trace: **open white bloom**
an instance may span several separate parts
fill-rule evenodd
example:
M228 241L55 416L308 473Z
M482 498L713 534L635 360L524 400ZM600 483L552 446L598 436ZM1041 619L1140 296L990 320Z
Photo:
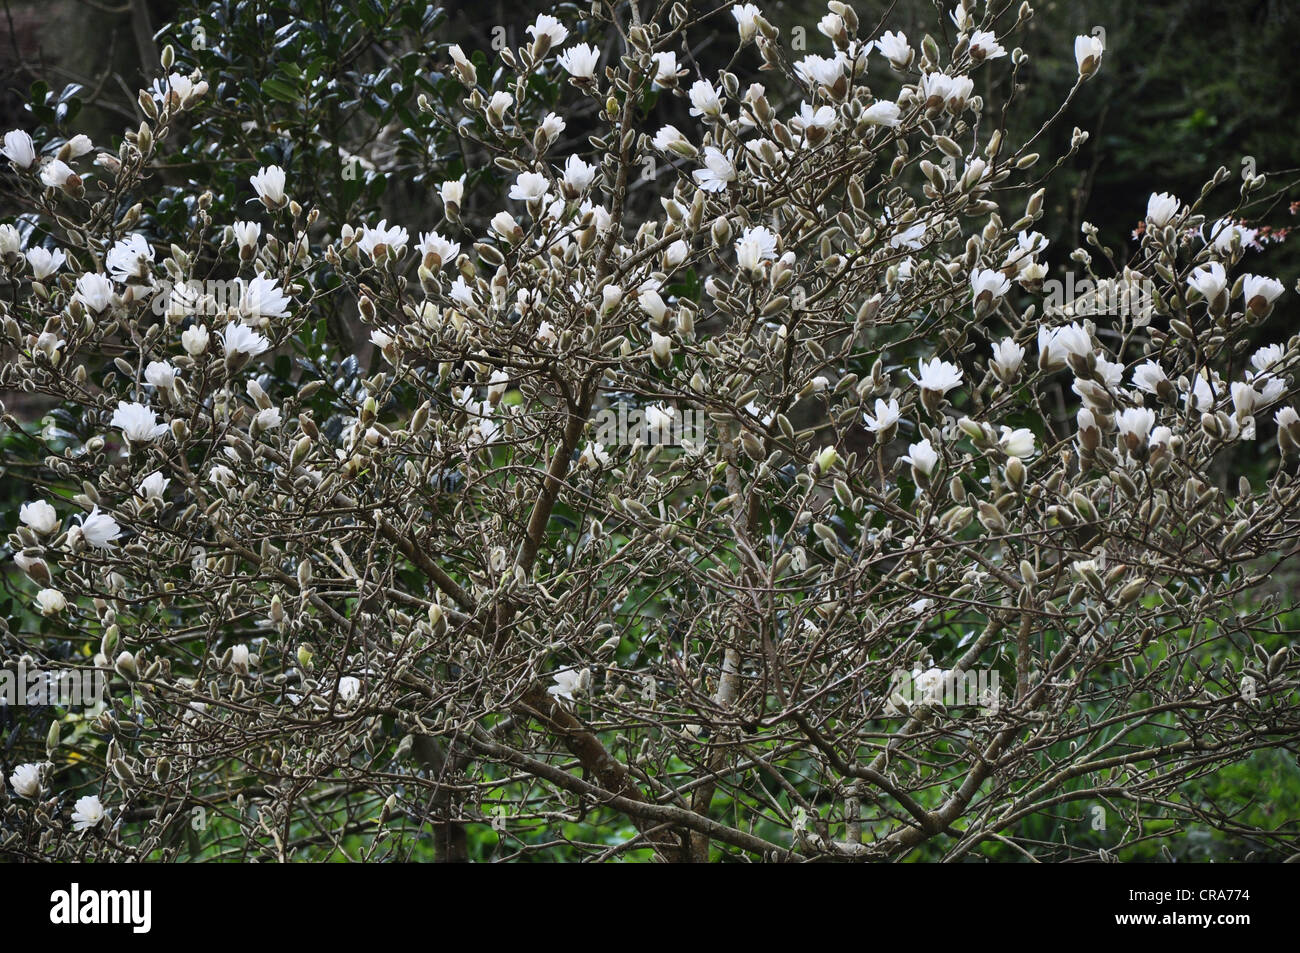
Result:
M232 469L223 464L216 464L209 468L208 479L210 482L221 485L231 484L234 481L235 475Z
M1212 244L1215 250L1225 255L1229 254L1236 248L1244 249L1255 244L1258 234L1258 229L1249 228L1225 218L1217 220L1211 228Z
M361 234L357 241L357 246L373 261L377 262L386 257L400 257L410 239L407 230L399 226L388 227L386 219L382 219L375 227L364 226Z
M183 349L192 357L197 357L205 351L211 336L204 325L195 325L182 332L181 339Z
M773 260L776 256L777 238L769 229L763 226L757 226L746 229L735 245L738 266L743 270L756 270L761 262Z
M588 441L579 457L579 465L587 469L595 470L610 464L610 458L602 443Z
M593 183L597 170L595 166L587 163L575 154L568 158L565 165L563 180L566 185L578 193L584 192Z
M273 165L260 168L258 172L249 179L259 198L268 209L275 210L280 208L287 204L288 200L285 190L285 183L286 179L284 170L278 166Z
M909 444L909 454L901 457L903 461L908 462L914 470L927 477L931 475L940 458L928 439L922 439L919 443Z
M1253 354L1250 362L1252 367L1259 372L1265 372L1282 363L1286 353L1286 348L1280 344L1272 344L1258 349Z
M926 363L918 359L918 374L912 374L909 369L909 375L922 389L944 394L961 385L963 378L962 370L958 366L935 357Z
M237 244L240 249L251 249L255 250L261 235L261 225L255 222L243 221L236 221L231 228Z
M1144 407L1133 407L1122 410L1116 417L1116 424L1121 436L1131 449L1146 443L1148 437L1156 419L1154 412Z
M76 134L67 140L64 147L69 158L75 159L85 155L94 149L93 141L85 134Z
M1167 380L1167 376L1164 370L1158 362L1149 360L1134 368L1132 374L1132 380L1135 387L1147 393L1158 394L1161 384Z
M722 113L722 102L719 94L710 82L706 79L701 79L693 83L689 93L689 98L692 105L689 114L693 116L702 116L708 118L718 118Z
M739 36L742 44L746 43L752 40L758 31L761 18L761 12L755 4L748 3L734 6L731 11L737 22Z
M1017 374L1022 364L1025 353L1025 348L1015 342L1013 338L1007 337L994 344L992 348L993 357L990 364L998 378L1005 383L1010 382Z
M1036 453L1036 442L1034 432L1027 428L1020 428L1014 429L1004 425L1000 429L999 445L1005 454L1027 460Z
M1177 197L1170 193L1152 193L1148 200L1146 217L1149 224L1157 228L1161 228L1173 221L1180 209L1180 203Z
M655 148L662 152L673 152L680 155L691 156L695 154L696 150L681 132L674 125L665 125L659 129L653 138L652 143Z
M1056 330L1053 346L1065 354L1080 357L1085 357L1093 352L1093 346L1091 337L1086 328L1078 322L1073 322Z
M522 172L517 177L508 194L509 199L521 201L531 201L543 198L548 192L549 184L545 176L539 173L531 172Z
M700 189L711 192L720 192L726 189L729 183L736 178L736 173L730 157L712 145L705 148L705 169L694 171L693 176Z
M1227 286L1227 278L1223 266L1217 262L1210 262L1195 269L1188 278L1188 286L1198 292L1209 302L1213 302L1223 294Z
M151 264L154 260L154 251L142 234L133 233L124 237L113 245L106 254L105 263L110 274L117 282L126 283L134 279L143 279L149 277Z
M167 425L158 423L156 413L147 406L134 402L119 401L110 421L111 426L120 428L127 439L133 442L151 442L168 430Z
M30 168L36 160L36 153L33 141L27 132L20 130L12 130L5 133L3 146L0 150L0 154L6 157L19 168L25 170Z
M280 427L282 423L282 417L279 408L275 407L260 409L254 417L254 427L259 431L266 431L276 429Z
M823 87L833 95L840 95L846 85L844 75L846 60L840 55L829 58L809 54L794 64L795 71L803 80L811 85Z
M864 412L863 416L865 428L874 433L884 432L895 426L901 419L900 407L897 399L891 399L887 401L877 398L874 405L875 415L873 416Z
M240 293L239 311L246 320L253 322L260 318L282 318L288 315L292 299L283 293L276 279L259 276L249 279L237 279ZM403 229L401 235L406 236Z
M971 36L969 42L969 51L973 60L979 61L1004 57L1006 52L1003 46L997 42L995 34L990 31L975 31Z
M154 471L145 477L137 486L137 493L144 499L158 499L162 497L171 481L169 478L165 478L160 471Z
M455 261L460 251L460 243L448 240L435 230L428 232L422 233L420 237L419 250L423 258L433 255L436 259L434 267L438 267Z
M790 125L798 131L802 132L808 141L815 144L825 138L826 134L838 124L839 118L838 113L833 107L825 105L815 108L806 102L802 102L799 114L791 119Z
M51 588L43 588L36 594L36 604L43 616L49 617L62 612L67 606L66 598L59 590Z
M242 354L252 357L259 355L268 349L270 345L265 337L245 325L238 323L233 323L226 326L222 333L222 337L225 355L229 357Z
M1074 45L1074 51L1079 75L1084 78L1091 76L1099 67L1105 47L1101 37L1086 35L1080 35L1075 38Z
M1273 303L1284 292L1284 287L1281 282L1273 278L1246 273L1243 277L1243 289L1242 296L1247 309L1258 315L1262 316L1268 313Z
M994 303L1009 291L1011 286L1010 280L999 271L991 269L977 269L972 270L970 277L973 303L977 305Z
M152 361L146 367L144 374L146 382L157 389L170 391L174 388L176 380L176 368L166 361Z
M23 798L34 799L38 796L41 786L40 782L39 765L32 763L25 763L17 766L10 776L9 783L15 794Z
M104 311L112 302L114 294L114 288L111 280L105 276L94 273L85 273L77 281L74 297L91 311L96 313Z
M20 506L19 513L20 521L38 534L47 534L54 530L59 524L57 513L53 506L44 500L36 500L24 503Z
M32 271L33 280L41 281L58 271L66 261L65 253L61 249L48 250L43 247L37 246L29 249L25 256Z
M941 702L945 685L948 681L949 671L938 667L932 667L923 671L918 666L912 671L913 687L913 695L912 702L917 704Z
M77 517L80 521L80 533L87 544L96 548L107 548L121 533L120 527L111 515L99 512L98 506L94 506L90 514L83 517Z
M574 701L574 694L582 692L582 672L569 668L564 668L553 673L553 680L555 684L547 689L548 694L570 701Z
M597 48L586 43L580 43L568 49L557 58L557 63L574 78L580 80L590 80L594 78L594 73L600 57L600 52Z
M526 28L526 32L534 37L534 42L539 46L539 54L543 55L548 50L562 44L569 35L567 28L555 17L545 14L540 14L534 24Z
M895 102L885 100L875 102L862 113L862 121L874 125L878 125L890 128L894 128L901 124L901 109Z
M875 48L890 61L891 66L898 70L906 69L910 64L914 54L904 33L891 31L883 34L874 44Z

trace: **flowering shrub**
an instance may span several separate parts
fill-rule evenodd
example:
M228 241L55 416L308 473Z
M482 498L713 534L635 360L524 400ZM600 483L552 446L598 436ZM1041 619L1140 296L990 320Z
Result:
M274 858L470 856L470 830L491 828L498 856L816 859L958 858L1006 849L1048 858L1114 852L1197 824L1232 831L1281 856L1299 850L1293 826L1249 824L1201 783L1220 767L1289 742L1300 727L1284 605L1260 587L1294 547L1300 420L1292 404L1300 337L1282 338L1282 283L1250 272L1260 174L1227 200L1223 169L1193 201L1153 193L1134 253L1122 259L1088 226L1068 301L1052 293L1039 222L1049 161L1004 135L975 80L1029 62L1012 40L1032 11L978 18L972 2L956 7L952 46L864 28L850 6L833 0L801 57L752 4L626 20L598 5L582 25L541 15L495 69L455 45L439 56L465 89L461 100L419 98L424 122L458 129L472 155L511 177L483 224L464 217L473 183L443 181L437 230L329 220L276 165L251 174L247 220L214 219L212 193L192 197L184 229L142 233L153 165L210 94L202 75L171 74L139 99L147 119L112 152L9 132L4 190L24 215L0 229L5 275L3 388L53 408L43 428L5 415L4 467L25 489L10 523L11 583L33 609L6 624L6 653L46 666L87 666L113 674L107 699L27 732L0 799L0 845L7 854L49 858ZM353 302L374 346L366 369L325 331L321 307ZM690 37L726 26L738 54L717 76L691 72ZM1106 60L1103 41L1077 38L1075 97ZM563 113L539 105L537 77L567 81ZM1064 814L1075 826L1052 842L1032 836L1035 820ZM1241 458L1266 453L1268 482L1238 478ZM578 152L553 148L571 124L586 135ZM678 127L655 119L676 102L692 117ZM636 411L637 427L609 427L610 410Z

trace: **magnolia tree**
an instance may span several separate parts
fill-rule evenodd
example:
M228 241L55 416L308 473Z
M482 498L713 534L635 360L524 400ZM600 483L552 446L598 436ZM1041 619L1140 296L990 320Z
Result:
M518 49L438 52L464 96L421 100L423 121L456 129L470 155L510 176L509 194L472 196L489 214L469 219L473 177L441 184L439 229L414 237L399 224L326 221L276 166L256 171L248 221L214 221L211 194L193 194L184 233L147 233L151 170L209 93L202 76L171 73L138 99L144 120L110 153L80 137L36 143L22 130L5 136L4 194L23 214L3 227L4 471L13 496L6 585L21 604L4 627L6 668L98 674L105 690L81 706L9 707L0 844L7 855L51 859L519 857L798 860L1114 857L1199 826L1270 857L1300 852L1293 815L1249 810L1256 792L1212 782L1227 765L1293 751L1300 720L1285 604L1263 584L1296 546L1300 420L1291 404L1300 343L1274 309L1283 284L1246 271L1267 234L1251 226L1280 196L1254 174L1231 188L1222 169L1194 200L1154 193L1128 253L1116 253L1087 225L1065 286L1048 276L1042 181L1070 157L1040 158L1033 146L1067 105L1023 143L1002 133L1030 56L1012 45L1033 10L966 1L922 41L867 24L835 0L803 43L784 38L755 6L595 5L581 23L539 16ZM325 298L353 302L374 349L341 354L317 315ZM1101 32L1075 41L1073 100L1104 62ZM709 35L735 47L727 70L701 76L691 52ZM558 112L537 101L537 78L567 80Z

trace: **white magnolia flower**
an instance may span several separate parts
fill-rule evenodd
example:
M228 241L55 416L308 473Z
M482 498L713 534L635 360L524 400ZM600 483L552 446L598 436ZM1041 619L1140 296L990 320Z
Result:
M107 548L121 533L120 527L111 515L99 512L98 506L94 506L90 514L77 518L81 521L79 529L82 537L88 545L97 548Z
M844 74L846 61L840 54L830 58L813 55L809 55L794 64L795 72L806 82L812 85L823 87L835 95L839 94L844 86Z
M918 374L913 374L909 370L909 375L922 389L944 394L962 384L963 373L959 367L936 357L928 363L918 360Z
M0 155L3 155L19 168L25 170L30 168L36 160L36 153L33 141L27 132L20 130L12 130L5 133L3 146L0 150Z
M1145 444L1155 422L1155 415L1153 411L1144 407L1133 407L1122 410L1116 417L1116 424L1122 438L1133 448Z
M127 439L133 442L151 442L168 430L167 425L158 423L156 413L147 406L134 402L119 401L110 421L111 426L120 428Z
M514 101L512 94L504 91L497 91L492 94L487 104L488 117L498 123L502 121L506 111L510 108Z
M38 246L29 249L26 253L26 258L31 269L34 280L41 281L58 271L66 261L65 253L61 249L48 250L43 247Z
M92 312L102 312L111 304L114 294L114 288L111 280L105 276L94 273L85 273L77 281L74 297Z
M277 280L263 276L257 276L251 279L237 279L240 294L239 303L239 311L246 320L253 321L262 318L283 318L288 316L292 299L283 293ZM406 232L402 230L403 241Z
M1158 362L1149 360L1134 368L1132 374L1132 379L1134 386L1143 391L1154 395L1159 393L1160 385L1168 380L1164 370Z
M0 224L0 255L16 255L21 251L22 238L17 229L12 224Z
M1005 383L1010 382L1017 374L1022 364L1025 353L1025 348L1015 342L1013 338L1007 337L996 343L992 347L993 356L990 364L998 378Z
M602 443L588 441L579 457L579 465L587 469L595 470L610 464L611 459Z
M1002 45L997 42L995 34L990 31L975 31L971 36L969 42L969 51L973 60L979 61L1004 57L1006 52Z
M1001 435L999 439L999 445L1005 454L1022 459L1028 459L1036 453L1036 442L1034 432L1027 428L1014 429L1007 426L1001 426Z
M255 250L261 235L261 224L247 221L236 221L231 228L238 246L241 250L248 249Z
M197 357L205 351L211 336L204 325L195 325L182 332L181 339L183 349L192 357Z
M665 51L654 54L652 58L655 68L654 82L659 86L664 87L675 85L677 81L678 66L675 51Z
M360 695L361 684L359 679L354 676L344 676L339 679L337 688L339 700L345 704L349 704L357 700Z
M1227 279L1223 266L1217 262L1210 262L1199 267L1192 272L1188 280L1189 287L1198 292L1209 302L1213 302L1223 294L1227 286Z
M1257 349L1251 358L1251 366L1257 371L1263 373L1282 363L1285 357L1286 349L1282 344L1273 344Z
M763 226L757 226L746 229L735 245L738 266L743 270L752 271L757 269L760 262L774 260L776 256L777 238L769 229Z
M270 345L265 337L247 326L240 323L233 323L226 326L222 333L224 352L227 357L233 357L242 354L254 357L266 351Z
M747 43L753 39L759 28L759 24L762 19L760 10L755 4L747 3L746 4L734 6L731 11L737 22L739 36L742 44Z
M548 192L549 184L545 176L539 173L531 172L522 172L517 177L507 196L511 199L521 201L532 201L544 198Z
M655 321L661 321L667 313L667 306L660 295L656 290L648 289L638 294L638 302L643 310Z
M457 180L444 180L439 187L439 193L444 206L458 206L462 203L466 176L462 175Z
M147 278L150 273L150 266L154 259L154 251L145 238L137 232L124 237L113 245L106 254L105 263L110 274L118 282L125 283L129 281Z
M902 460L910 464L914 470L926 476L930 476L938 462L938 454L927 438L909 445L909 454L901 457Z
M1249 228L1225 218L1217 220L1211 228L1212 244L1215 250L1225 255L1229 254L1236 248L1244 249L1255 244L1258 234L1258 229Z
M17 766L10 776L9 783L15 794L23 798L34 799L38 796L41 787L39 769L39 765L32 763L25 763Z
M729 183L736 179L736 172L730 157L712 145L705 148L705 169L694 171L693 176L700 189L711 192L720 192L726 189Z
M537 18L534 24L526 28L526 32L534 37L534 41L539 46L539 54L543 54L548 50L562 44L569 35L567 28L555 17L541 13Z
M897 425L901 418L900 406L896 398L886 401L877 397L874 404L875 415L873 416L864 412L863 416L865 428L874 433L879 433L887 431Z
M282 417L279 408L275 407L260 409L254 418L254 427L260 432L276 429L282 425Z
M556 62L574 78L580 80L590 80L594 78L594 73L601 54L597 48L586 43L582 43L570 48L558 57Z
M1105 47L1101 38L1096 36L1080 35L1075 38L1074 45L1074 51L1079 75L1084 78L1091 76L1099 67Z
M790 124L796 130L803 133L809 142L814 143L821 141L838 123L839 118L838 112L833 107L826 105L815 108L807 102L802 102L799 114L791 119Z
M862 120L868 124L884 126L888 128L895 128L901 124L901 109L894 101L876 101L862 113Z
M176 379L176 368L168 362L160 361L152 361L146 367L144 374L146 382L157 389L169 391L175 387Z
M459 44L452 44L448 51L453 61L453 65L458 77L465 85L472 86L477 82L477 74L476 69L472 62L466 57L462 48Z
M47 534L54 530L59 524L57 513L53 506L44 500L36 500L24 503L20 506L19 515L20 521L38 534Z
M932 667L923 671L917 666L912 673L914 694L912 699L914 703L938 702L942 701L944 687L948 680L949 671L936 667Z
M999 271L991 269L977 269L972 270L970 277L973 303L977 305L994 303L1009 291L1011 286L1010 280Z
M1086 328L1078 322L1073 322L1056 330L1053 345L1060 352L1078 357L1085 357L1093 352L1093 346L1091 337Z
M105 815L105 811L97 795L88 795L80 798L76 801L71 817L75 831L84 831L99 824Z
M574 700L574 693L581 693L583 680L582 673L570 668L565 668L553 673L553 680L555 684L547 689L548 694L570 701Z
M63 611L67 606L66 598L59 590L51 588L43 588L36 594L36 604L43 616L53 616Z
M1246 273L1243 277L1243 291L1242 296L1247 309L1261 316L1267 314L1275 300L1281 295L1284 290L1283 283L1273 278Z
M377 262L386 257L400 257L408 242L409 236L406 229L398 226L389 227L385 218L374 227L364 226L361 234L357 241L357 246L373 261Z
M422 258L432 255L437 258L435 268L455 261L460 251L460 244L447 239L435 230L421 234L419 248Z
M1148 199L1146 220L1154 227L1161 228L1173 221L1180 209L1180 203L1177 197L1169 193L1152 193Z
M689 97L692 107L689 114L693 116L700 116L712 119L718 118L722 113L722 103L719 93L707 79L700 79L693 84L689 92Z
M165 478L160 471L154 471L145 477L137 486L137 493L144 499L158 499L162 497L171 481L170 478Z
M63 188L67 186L74 187L81 181L79 176L65 163L58 159L51 159L42 166L39 176L42 183L51 188Z
M652 141L653 147L662 152L673 152L681 155L690 156L695 154L695 149L681 132L674 125L666 125L658 130Z
M563 182L576 193L582 193L593 184L597 170L595 166L587 163L576 155L571 155L565 163Z
M275 210L280 208L287 204L288 200L285 190L285 172L281 167L274 165L260 168L258 172L249 179L259 198L268 209Z
M64 147L69 158L75 159L85 155L92 151L94 147L92 140L86 134L77 134L67 140Z
M911 62L914 54L904 33L891 31L883 34L874 44L875 48L890 61L891 66L899 70L906 69Z

